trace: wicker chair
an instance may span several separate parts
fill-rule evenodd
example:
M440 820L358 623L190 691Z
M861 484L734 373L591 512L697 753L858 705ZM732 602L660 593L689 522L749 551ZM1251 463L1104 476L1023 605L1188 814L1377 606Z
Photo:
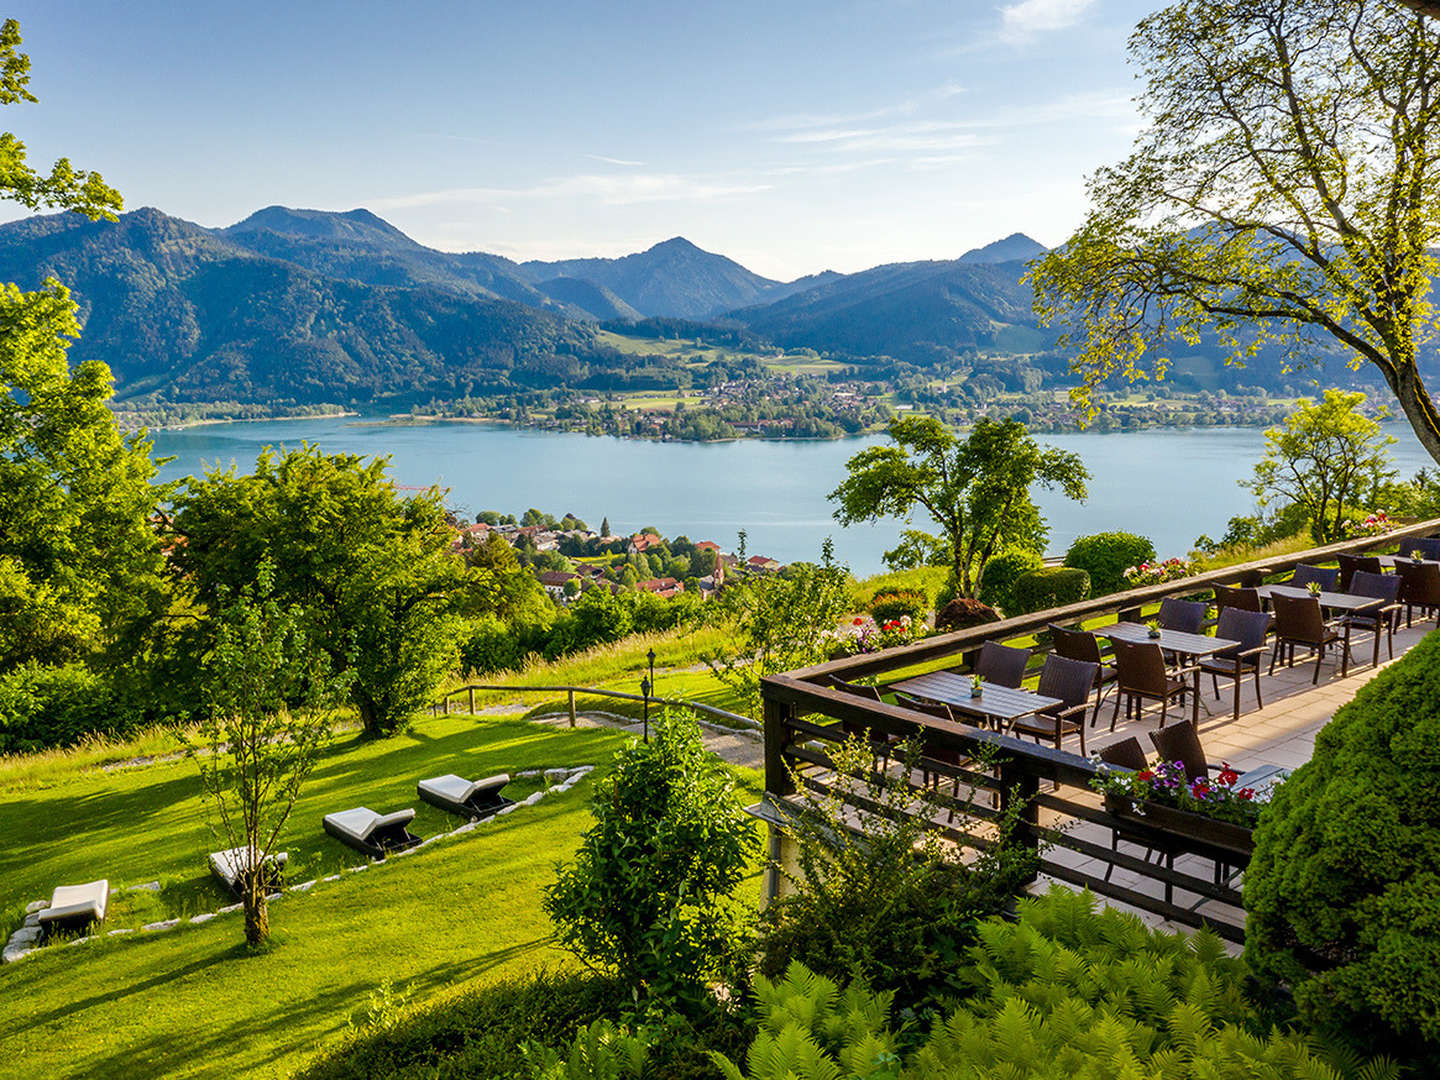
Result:
M1150 767L1140 742L1135 737L1128 737L1103 748L1098 755L1101 761L1110 765L1135 771L1139 771ZM1112 851L1117 852L1120 839L1145 848L1144 860L1148 863L1152 855L1158 854L1168 868L1173 870L1176 851L1153 846L1155 840L1150 834L1121 825L1111 827L1112 837ZM1105 871L1104 880L1109 881L1114 869L1114 863L1109 863ZM1171 887L1167 882L1166 891L1167 903L1172 899Z
M1178 697L1182 702L1190 687L1181 676L1195 670L1189 667L1173 671L1167 669L1160 645L1151 642L1135 643L1112 638L1118 676L1115 703L1110 728L1113 732L1122 700L1127 704L1127 718L1138 718L1146 700L1160 701L1160 726L1164 726L1170 701Z
M1196 634L1200 632L1209 606L1203 602L1183 600L1176 598L1164 598L1161 603L1156 622L1161 628L1184 633Z
M994 642L984 642L974 668L974 674L993 684L1013 688L1021 688L1031 652L1029 648L1014 648Z
M1263 707L1260 678L1261 656L1265 651L1270 621L1270 614L1231 607L1221 610L1216 631L1216 637L1240 643L1200 660L1198 665L1202 673L1210 673L1216 697L1221 696L1217 678L1222 676L1233 680L1234 686L1233 718L1238 721L1240 714L1241 684L1245 674L1253 672L1258 709Z
M1250 612L1263 611L1258 589L1235 586L1215 585L1213 589L1217 610L1222 613L1229 607Z
M1085 715L1088 710L1089 697L1097 676L1097 666L1094 662L1073 660L1053 653L1047 657L1039 679L1037 690L1040 695L1059 699L1061 703L1028 717L1017 719L1011 727L1012 734L1033 736L1039 743L1042 739L1052 742L1056 749L1061 749L1065 735L1078 733L1080 754L1085 756Z
M839 727L847 737L860 736L868 740L875 752L881 756L883 765L888 766L893 748L906 736L876 731L867 724L853 720L840 720ZM833 675L826 677L826 684L832 688L874 703L883 703L883 695L878 687L852 683Z
M1378 556L1362 556L1343 554L1337 554L1337 560L1339 567L1339 592L1350 592L1352 580L1357 572L1364 572L1374 574L1379 574L1383 571Z
M1328 648L1333 645L1341 649L1341 678L1347 676L1350 649L1348 629L1326 621L1323 616L1318 598L1312 597L1291 597L1276 593L1271 597L1274 608L1276 633L1269 671L1273 674L1276 662L1282 652L1288 650L1288 665L1293 667L1295 646L1304 646L1315 656L1315 669L1311 684L1317 683L1321 664Z
M1406 559L1397 559L1395 566L1397 575L1401 580L1398 600L1405 605L1407 627L1412 626L1414 609L1420 608L1423 614L1434 614L1440 626L1440 566L1430 562L1414 563Z
M1347 627L1370 633L1373 639L1372 666L1378 666L1381 634L1386 633L1390 659L1394 658L1393 638L1402 604L1398 602L1403 580L1398 574L1387 574L1357 570L1353 576L1348 590L1352 595L1376 598L1384 603L1371 609L1345 614L1343 621Z
M1339 586L1340 568L1324 568L1306 564L1299 564L1295 569L1291 577L1285 584L1297 588L1306 588L1312 583L1318 583L1323 591L1334 592Z
M1048 630L1052 637L1054 652L1064 658L1096 664L1095 688L1096 694L1095 708L1091 718L1091 727L1097 723L1100 709L1106 687L1113 683L1117 677L1116 668L1103 662L1099 639L1095 634L1085 630L1064 628L1050 623Z
M957 749L938 745L932 739L924 739L921 754L922 785L938 789L941 774L929 768L927 762L934 762L958 768L972 763L972 759L964 756ZM932 717L960 724L969 723L966 719L956 717L945 703L915 697L898 691L894 696L898 705ZM953 778L952 797L958 800L961 779L957 774ZM953 821L955 811L951 808L948 820Z
M1149 732L1149 738L1156 749L1160 760L1167 762L1179 762L1183 767L1188 781L1208 778L1212 768L1207 762L1197 733L1191 725L1183 724L1166 729Z
M1440 537L1428 537L1408 541L1405 553L1408 554L1410 550L1420 549L1425 559L1440 560Z

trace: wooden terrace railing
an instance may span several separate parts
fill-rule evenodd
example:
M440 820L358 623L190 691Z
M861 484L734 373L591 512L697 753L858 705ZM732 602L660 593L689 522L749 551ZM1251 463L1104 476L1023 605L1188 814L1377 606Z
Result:
M1038 850L1040 873L1188 926L1209 925L1228 940L1243 941L1244 912L1234 873L1248 865L1249 851L1228 837L1204 835L1126 818L1121 850L1111 850L1111 829L1118 820L1104 809L1089 784L1099 770L1088 758L961 723L951 723L892 704L874 702L825 684L829 675L851 681L935 666L969 666L984 641L1036 640L1036 653L1044 655L1047 626L1134 620L1165 597L1205 595L1217 584L1258 584L1286 573L1301 563L1323 563L1337 556L1404 547L1404 540L1440 533L1440 518L1371 536L1266 559L945 634L881 652L845 658L766 678L762 681L767 819L783 825L786 801L796 794L796 781L817 793L837 789L829 747L857 727L888 735L921 736L926 750L954 750L964 762L985 744L999 752L998 768L992 773L925 758L924 767L943 777L957 777L975 792L995 791L1001 811L1019 800L1021 806L1017 840ZM937 827L963 847L984 848L990 841L985 828L997 815L982 798L969 801L968 819ZM1137 844L1175 854L1174 870L1132 853ZM1111 880L1096 865L1140 877L1129 884ZM1187 905L1174 901L1177 889L1196 898ZM866 810L860 795L845 795L857 810Z

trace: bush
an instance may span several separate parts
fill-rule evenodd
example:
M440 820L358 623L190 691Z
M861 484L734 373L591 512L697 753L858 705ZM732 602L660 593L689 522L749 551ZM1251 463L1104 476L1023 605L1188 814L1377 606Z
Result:
M78 664L49 667L30 661L0 677L0 753L20 753L73 745L91 733L111 737L127 734L139 725L140 715L122 704L111 685L101 676Z
M1064 566L1086 571L1090 576L1092 595L1100 596L1124 590L1126 586L1123 570L1156 559L1156 551L1152 542L1146 537L1126 532L1115 531L1080 537L1073 542L1064 559Z
M1246 875L1247 956L1260 973L1292 985L1301 1014L1318 1027L1352 1039L1358 1047L1421 1059L1427 1076L1440 1071L1440 831L1440 708L1440 633L1431 633L1397 663L1375 676L1317 735L1313 758L1279 787L1257 830L1255 856Z
M1085 570L1067 567L1046 567L1020 575L1014 584L1013 593L1016 615L1039 611L1082 601L1090 596L1090 576Z
M888 589L876 594L868 610L877 624L895 621L907 616L916 621L923 619L929 610L929 597L923 589Z
M461 649L462 669L466 676L482 675L516 669L522 665L525 655L519 633L497 617L489 616L474 621Z
M996 555L985 562L978 592L978 599L983 603L1009 613L1014 609L1014 584L1022 574L1043 568L1044 561L1038 553L1021 549L1012 549Z
M705 983L723 973L735 951L739 917L726 898L741 879L758 845L751 821L740 808L729 772L702 745L697 723L689 712L669 711L653 722L650 743L633 740L616 755L614 768L597 782L592 809L596 822L582 840L575 861L560 866L557 881L547 889L543 906L555 923L559 941L586 962L614 972L636 990L676 1005L695 1006L705 997Z

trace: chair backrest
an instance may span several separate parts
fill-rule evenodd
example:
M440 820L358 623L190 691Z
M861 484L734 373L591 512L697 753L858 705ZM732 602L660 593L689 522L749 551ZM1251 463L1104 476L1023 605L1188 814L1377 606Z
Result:
M1440 560L1440 537L1431 537L1427 538L1420 538L1402 543L1403 552L1408 555L1410 550L1419 549L1426 559Z
M950 709L945 703L918 698L902 692L896 692L895 697L897 704L905 708L947 721L955 722L955 718Z
M1100 666L1093 662L1076 660L1053 654L1047 656L1039 680L1037 690L1040 695L1059 699L1069 708L1087 703Z
M1353 595L1364 597L1373 597L1393 602L1397 599L1403 580L1398 574L1388 574L1358 570L1353 575L1347 592Z
M1031 651L1027 648L1014 648L994 642L984 642L974 672L988 682L1012 688L1020 688Z
M1194 634L1199 632L1208 608L1204 602L1183 600L1178 598L1164 598L1161 603L1157 619L1160 628L1181 632Z
M1300 564L1295 569L1287 584L1294 587L1306 587L1313 582L1319 584L1323 591L1333 591L1338 587L1340 572L1338 568L1323 568L1306 564Z
M833 675L825 677L829 687L876 702L882 702L883 698L877 687L851 683Z
M1349 592L1354 575L1358 572L1377 574L1381 573L1381 565L1378 557L1338 554L1337 559L1339 566L1339 590L1343 592Z
M1160 645L1153 642L1135 643L1112 638L1119 686L1122 690L1131 690L1158 696L1163 695L1168 687L1168 677L1163 654Z
M1237 641L1238 645L1224 650L1218 655L1232 657L1264 646L1270 623L1269 613L1251 611L1233 608L1221 610L1215 635L1219 638ZM1258 655L1245 657L1246 664L1258 663Z
M1257 589L1236 586L1215 585L1214 593L1217 609L1221 612L1228 608L1233 608L1251 612L1258 612L1263 610Z
M1440 567L1433 563L1424 563L1416 564L1405 558L1398 558L1395 565L1396 571L1401 580L1399 598L1409 603L1422 604L1440 604Z
M1163 762L1181 762L1188 780L1206 777L1208 772L1206 759L1198 735L1193 726L1187 723L1180 723L1149 732L1149 736Z
M1098 754L1100 760L1108 764L1137 771L1147 768L1149 764L1142 746L1136 737L1128 737L1102 748Z
M1277 636L1290 641L1309 644L1317 644L1323 640L1325 631L1324 622L1319 601L1316 597L1293 597L1277 594L1271 596L1274 611Z
M1066 658L1101 664L1101 655L1099 641L1095 634L1081 629L1072 629L1050 624L1048 630L1052 637L1054 653Z

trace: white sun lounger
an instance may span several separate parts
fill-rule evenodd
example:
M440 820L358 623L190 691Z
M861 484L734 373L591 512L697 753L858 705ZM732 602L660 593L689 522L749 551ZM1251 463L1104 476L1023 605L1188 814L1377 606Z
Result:
M212 872L232 894L239 895L240 877L249 862L248 849L243 846L209 854L209 862ZM263 878L266 888L279 885L288 859L287 851L271 854L265 861L266 868Z
M381 815L365 807L358 807L347 811L326 815L323 822L326 832L352 847L374 858L383 858L388 853L406 849L421 843L421 838L409 832L406 827L416 814L413 808Z
M108 906L109 884L107 878L80 885L56 887L49 906L39 913L39 923L43 935L61 930L83 929L93 922L103 921Z
M473 782L453 774L418 781L417 788L419 797L430 804L452 813L472 819L489 817L513 802L499 794L510 781L510 775L503 773Z

